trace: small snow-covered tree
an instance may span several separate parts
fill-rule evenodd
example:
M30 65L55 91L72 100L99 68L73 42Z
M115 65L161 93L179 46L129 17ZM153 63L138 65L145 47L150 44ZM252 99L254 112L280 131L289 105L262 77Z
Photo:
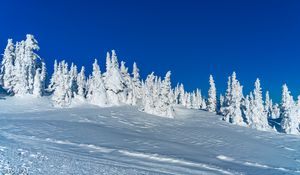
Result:
M123 61L121 61L121 65L120 70L122 77L123 78L125 87L124 88L124 97L123 95L122 100L124 103L131 104L129 105L133 104L133 93L132 88L133 90L132 77L131 79L129 72L128 74L128 69L125 65L125 62Z
M208 93L207 108L208 111L211 112L216 112L217 103L216 90L215 83L212 75L210 75L209 80L210 87Z
M87 95L87 99L93 104L100 106L107 106L108 104L106 91L102 77L102 75L97 61L95 58L95 62L93 64L93 70L91 79L89 81L89 90Z
M69 84L71 91L72 97L74 97L78 92L78 88L77 79L78 73L77 66L73 63L72 62L69 73L70 79L70 86Z
M12 39L8 39L8 41L6 47L4 51L3 58L1 63L0 78L1 81L0 85L2 85L4 89L5 89L9 92L12 92L13 88L13 87L15 84L15 74L14 70L15 52L15 48Z
M186 106L186 98L185 100L186 97L184 87L185 86L181 83L179 87L179 94L178 98L179 104L184 105L182 106Z
M196 90L195 96L196 94L195 99L196 97L195 104L195 109L201 109L202 101L202 97L201 90L197 89Z
M267 91L265 97L265 102L264 109L266 114L268 118L271 118L272 114L273 105L272 100L271 98L270 100L269 91Z
M264 111L264 107L262 97L262 93L259 79L257 79L255 83L255 88L253 92L253 105L252 109L254 114L250 119L250 126L259 130L266 130L270 129L270 125L269 127L267 116L265 112Z
M54 64L53 73L50 79L50 83L48 87L48 89L50 92L54 91L55 88L58 82L58 75L59 77L58 72L58 64L56 59L54 62Z
M223 110L224 104L224 96L221 94L220 93L219 101L217 109L217 113L222 115L223 113L222 108Z
M125 102L124 96L125 97L126 97L125 86L125 82L121 74L118 61L117 56L114 50L112 50L111 60L109 61L107 61L107 70L105 76L105 85L107 92L107 97L110 104L114 105L118 105L123 102Z
M193 105L192 107L192 98L190 93L185 93L186 97L185 98L186 100L185 105L186 103L186 108L191 109L192 109Z
M232 75L228 80L228 89L227 87L224 103L225 103L223 108L222 111L224 111L224 116L223 120L224 120L231 123L239 125L244 125L244 121L242 116L241 105L242 97L243 99L242 87L239 82L236 78L236 74L234 71Z
M282 131L289 134L299 134L299 115L297 115L296 110L296 105L294 101L292 96L291 96L287 86L288 85L284 84L282 90L281 112L281 119L282 117L281 125Z
M39 72L42 70L38 69L37 68L34 79L34 84L33 95L36 97L41 97L43 93L43 87L42 82L43 84L42 74Z
M68 69L68 64L64 61L63 61L58 65L57 78L57 83L54 90L52 97L52 99L54 106L59 107L68 107L71 103L72 96L72 92L70 86L70 77Z
M85 68L86 67L82 66L81 70L78 74L77 79L78 95L81 98L85 98L86 92L86 81L85 72Z
M132 85L133 99L132 103L133 105L137 105L138 101L138 100L142 98L142 83L141 85L139 70L136 63L134 61L133 66L133 70L132 74L133 76L132 81Z
M160 112L162 116L171 117L173 117L173 106L172 108L173 102L171 98L170 97L171 92L172 94L171 85L171 73L169 70L166 74L161 86L160 96L158 109Z

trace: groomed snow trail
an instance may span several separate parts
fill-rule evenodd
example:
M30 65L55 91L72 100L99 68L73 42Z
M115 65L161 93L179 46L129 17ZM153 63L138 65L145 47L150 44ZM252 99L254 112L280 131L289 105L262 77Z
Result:
M54 109L46 98L33 100L28 98L21 99L9 98L0 100L0 173L5 174L78 174L131 174L172 174L185 175L190 174L194 175L209 174L265 174L300 174L300 137L268 132L262 132L228 124L220 120L220 116L202 111L190 110L176 107L176 119L158 117L139 112L137 108L129 106L102 108L90 105L79 104L67 109Z

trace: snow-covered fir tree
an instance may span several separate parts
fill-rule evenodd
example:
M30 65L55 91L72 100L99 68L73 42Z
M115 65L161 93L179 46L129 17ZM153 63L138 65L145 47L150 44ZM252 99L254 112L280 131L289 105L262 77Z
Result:
M216 112L217 107L217 103L216 90L215 83L212 75L210 75L209 80L209 85L210 85L208 93L207 106L207 110L210 112Z
M111 58L109 54L107 54L107 58L106 65L107 65L106 69L105 78L104 80L107 93L108 102L112 105L118 105L126 102L125 82L125 81L122 76L119 67L119 65L116 53L113 49L112 52Z
M162 116L173 117L173 102L172 98L169 97L172 96L171 81L171 73L172 72L168 71L165 76L164 80L162 81L160 95L158 105L159 110Z
M294 101L292 96L291 96L287 86L285 83L282 88L282 92L281 111L281 115L280 117L282 118L281 125L282 131L289 134L299 134L299 116L297 113L296 109L296 105Z
M132 103L133 105L137 105L138 104L138 100L142 98L142 83L141 85L139 70L136 63L134 61L133 65L132 78L132 88L133 98L132 96L133 100Z
M43 77L41 73L41 70L39 69L37 69L35 75L34 80L34 84L33 95L37 97L41 97L43 93Z
M70 79L70 86L69 84L71 91L72 97L76 96L78 92L78 88L77 79L78 73L77 66L73 63L72 62L69 73Z
M250 123L249 123L252 128L255 128L261 130L266 130L270 129L270 125L269 127L267 116L264 110L264 107L262 97L262 92L259 79L257 79L255 83L255 88L253 91L253 103L249 103L252 105L251 107L253 111L253 116L249 117Z
M243 99L242 87L239 82L236 78L236 74L237 73L233 72L232 76L228 78L228 87L226 91L226 95L224 101L224 106L222 110L223 112L224 110L224 116L223 120L224 120L231 123L239 125L244 125L244 121L242 116L241 105L242 97Z
M57 84L55 87L52 97L52 99L54 106L59 107L67 107L71 104L72 96L72 92L70 86L70 77L68 69L68 64L64 61L63 61L58 64L57 77Z
M8 41L5 49L4 52L1 64L0 81L0 85L9 92L12 92L15 84L15 74L14 70L15 52L15 48L12 39L8 39Z
M125 65L125 62L123 61L121 61L121 65L120 70L122 77L124 81L125 86L124 89L124 96L122 101L127 104L133 104L133 93L132 88L133 90L132 77L131 79L129 72L128 74L128 69Z
M264 109L266 114L268 118L271 118L272 115L273 105L272 99L270 99L269 92L270 91L266 91L265 100Z
M89 80L89 87L87 97L90 103L100 106L106 106L109 104L108 99L107 92L105 88L104 82L102 76L98 63L96 58L93 64L93 70L92 75Z
M86 67L82 66L81 70L78 74L77 77L77 86L78 92L77 94L79 98L84 99L86 95L86 86L87 82L86 84L85 68Z
M47 90L50 92L54 91L54 90L56 86L59 82L58 81L58 64L56 59L54 62L53 71L53 73L50 79L50 84L48 86Z

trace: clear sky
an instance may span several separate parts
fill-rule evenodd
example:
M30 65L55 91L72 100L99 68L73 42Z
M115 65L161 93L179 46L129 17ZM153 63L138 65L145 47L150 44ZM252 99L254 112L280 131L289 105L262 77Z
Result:
M51 74L54 59L65 59L70 62L72 61L79 66L84 65L90 70L94 57L98 59L103 68L105 61L105 55L108 50L115 49L120 59L126 61L131 68L133 61L137 62L143 76L144 77L153 70L162 77L168 69L172 71L173 83L182 82L188 91L200 87L206 94L209 74L213 74L219 91L223 93L226 87L227 77L235 70L239 79L244 86L244 92L248 93L253 87L256 77L260 77L263 88L270 90L271 95L277 102L280 98L281 85L286 82L294 96L300 94L300 79L299 75L300 53L300 0L277 1L251 0L247 1L215 0L204 1L196 0L192 1L186 0L179 1L175 0L108 0L104 1L78 0L34 0L1 0L0 5L0 47L4 49L8 38L19 40L24 39L27 33L35 35L41 47L39 55L45 59Z

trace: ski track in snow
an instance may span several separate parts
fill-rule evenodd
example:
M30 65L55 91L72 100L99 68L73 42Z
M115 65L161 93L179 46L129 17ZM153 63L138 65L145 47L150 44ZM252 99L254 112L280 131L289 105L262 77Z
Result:
M206 112L176 108L176 119L163 118L141 113L134 107L125 106L121 107L101 108L89 105L78 106L73 108L61 109L54 109L43 99L39 108L32 108L30 104L26 107L25 102L14 110L10 109L10 103L15 101L9 99L7 104L0 100L0 106L5 106L0 111L0 160L0 173L5 174L142 174L176 174L180 175L223 174L229 175L234 174L270 174L274 175L285 174L300 174L300 153L299 148L300 144L298 136L291 136L269 132L262 132L228 124L220 120L218 116Z

